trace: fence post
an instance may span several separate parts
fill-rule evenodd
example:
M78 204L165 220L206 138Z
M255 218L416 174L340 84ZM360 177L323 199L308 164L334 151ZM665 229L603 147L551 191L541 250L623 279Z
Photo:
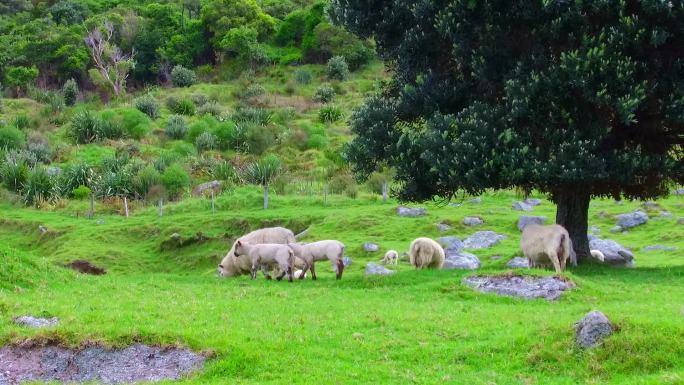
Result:
M159 201L159 216L162 217L163 215L163 198L160 198Z
M216 213L215 212L215 194L213 188L211 191L211 206L212 214Z
M386 203L388 198L388 185L387 181L384 181L382 187L383 203Z
M94 195L91 191L90 198L90 210L88 214L88 218L92 219L94 216Z
M124 205L125 217L128 218L129 216L128 203L127 198L128 197L124 196Z

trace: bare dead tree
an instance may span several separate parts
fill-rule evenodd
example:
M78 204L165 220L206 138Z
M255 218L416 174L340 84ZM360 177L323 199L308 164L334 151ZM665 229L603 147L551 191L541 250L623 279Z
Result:
M123 90L125 90L126 81L132 68L134 68L134 50L129 54L124 54L112 41L114 30L112 22L106 21L102 28L96 28L89 32L85 39L85 43L88 48L102 82L107 84L112 87L115 95L119 96Z

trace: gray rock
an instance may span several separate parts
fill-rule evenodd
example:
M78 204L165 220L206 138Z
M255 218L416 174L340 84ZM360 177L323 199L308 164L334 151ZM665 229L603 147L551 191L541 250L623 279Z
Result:
M604 314L599 311L591 311L581 320L575 324L575 336L577 345L583 348L589 348L594 347L601 343L605 338L612 334L613 328L608 318Z
M437 227L440 232L444 232L450 230L452 227L449 225L444 223L440 223L436 225L438 226Z
M446 253L446 257L443 265L443 269L463 269L472 270L480 268L481 264L479 258L472 254L465 252L461 252L457 253Z
M660 213L659 217L664 219L668 219L668 220L673 218L673 215L668 211L660 211Z
M620 233L624 231L624 230L621 226L617 226L617 225L613 227L609 230L612 233Z
M57 176L61 174L62 173L62 169L60 167L54 166L48 166L46 170L48 176Z
M57 326L59 324L59 320L57 317L47 318L35 317L28 315L24 315L26 316L21 316L14 319L14 323L21 326L33 328L41 328Z
M564 291L575 287L574 283L555 277L514 276L475 276L467 277L462 281L465 285L469 286L478 291L486 293L493 293L505 296L519 297L526 299L544 298L548 300L555 300L559 298Z
M97 345L80 350L71 350L54 346L25 347L7 346L0 348L0 360L3 364L0 374L0 383L15 384L28 382L89 383L122 384L157 382L165 380L178 380L184 375L202 368L205 358L201 355L186 349L152 347L136 343L124 349L110 350Z
M463 205L460 203L450 202L448 205L448 206L456 208L460 207Z
M601 251L605 257L604 263L612 265L628 267L634 267L634 256L630 250L625 248L613 240L607 239L601 239L593 235L588 235L589 241L589 246L591 250L595 249Z
M522 211L528 211L526 212L532 211L533 207L523 202L516 202L512 204L512 208L513 210Z
M381 265L371 262L369 262L366 266L365 270L365 274L368 275L390 275L395 273L396 271L388 269Z
M676 251L678 248L675 246L655 245L650 245L652 246L647 246L643 248L642 247L642 251L647 251L645 252L652 251Z
M679 219L678 217L677 224L680 225L684 225L684 217L680 217Z
M672 193L674 195L684 195L684 189L675 189L677 190L673 190Z
M590 230L591 234L596 235L600 233L600 228L596 226L591 226Z
M364 251L369 252L375 252L379 251L379 245L375 243L369 242L367 242L363 244L363 247Z
M210 181L200 184L193 189L192 193L196 196L203 195L206 191L210 190L214 190L215 192L220 190L222 186L222 182L217 180L212 180L214 181Z
M468 201L469 204L480 204L482 201L480 197L476 197L469 200Z
M615 216L618 220L617 225L624 229L628 229L644 224L648 222L648 215L644 212L640 210L637 210L632 213L622 214Z
M40 234L43 235L47 233L48 231L47 227L43 226L44 225L39 225L38 229L39 229Z
M397 215L405 217L416 217L423 216L427 213L425 208L412 208L401 206L397 208Z
M539 199L533 198L528 198L523 202L526 204L532 206L537 206L541 204L543 200Z
M495 245L501 241L507 238L505 235L498 234L493 231L479 231L467 238L463 242L465 248L470 249L479 249L488 248Z
M502 256L498 255L494 255L489 258L490 260L494 261L502 259Z
M651 201L647 201L642 203L642 206L647 209L654 210L658 208L659 206L657 202Z
M543 225L545 224L547 218L544 216L531 216L521 215L518 220L517 226L520 231L522 231L526 226L530 224Z
M527 258L519 257L514 257L508 262L506 266L510 268L529 268L529 262Z
M455 236L444 236L446 237L441 237L436 240L444 249L446 253L458 253L463 250L464 246L463 242Z
M465 217L463 221L464 225L468 226L472 226L484 224L484 222L481 218L477 217Z
M346 267L350 266L352 263L352 259L350 257L346 256L344 256L342 260L343 261L343 265Z

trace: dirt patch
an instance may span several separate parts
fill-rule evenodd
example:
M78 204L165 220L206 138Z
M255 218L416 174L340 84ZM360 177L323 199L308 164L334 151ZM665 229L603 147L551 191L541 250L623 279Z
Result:
M507 274L495 276L476 276L466 277L462 282L478 291L486 293L493 293L505 296L510 296L528 299L544 298L548 300L556 300L561 296L564 291L574 288L576 286L573 282L562 277L538 277Z
M156 382L164 380L176 380L187 374L202 368L205 358L201 355L185 349L151 347L139 343L120 350L112 350L97 346L78 350L71 350L55 346L31 347L21 347L7 346L0 349L0 385L12 385L35 381L55 381L65 383L76 383L95 382L107 384L127 384L143 382Z
M90 262L85 260L76 260L69 263L64 266L76 271L84 274L95 275L102 275L106 274L106 270L103 268L94 265Z

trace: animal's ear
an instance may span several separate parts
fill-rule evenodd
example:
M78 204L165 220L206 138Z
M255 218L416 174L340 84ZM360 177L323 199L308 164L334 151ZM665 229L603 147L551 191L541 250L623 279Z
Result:
M224 268L222 264L219 264L218 267L220 268Z
M239 239L236 243L237 246L242 246L242 243Z

